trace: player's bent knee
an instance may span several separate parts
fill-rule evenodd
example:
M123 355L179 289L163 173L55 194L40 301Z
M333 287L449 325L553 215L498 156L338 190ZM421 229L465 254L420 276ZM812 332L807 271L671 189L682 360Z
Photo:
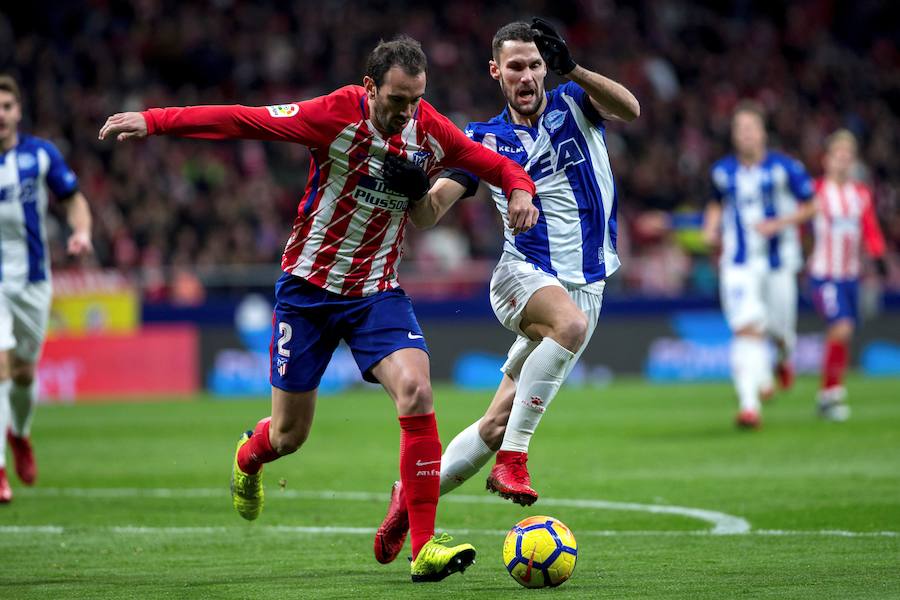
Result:
M426 414L433 411L432 391L428 377L415 373L412 374L404 375L398 387L398 392L396 401L399 414L404 415Z
M833 324L829 329L827 338L840 342L849 342L854 332L854 325L852 321L848 320L842 320Z
M764 333L760 327L754 324L747 325L737 328L734 332L735 335L740 336L763 337Z
M562 346L572 352L577 352L584 342L588 329L587 317L579 311L565 320L555 329L556 341Z

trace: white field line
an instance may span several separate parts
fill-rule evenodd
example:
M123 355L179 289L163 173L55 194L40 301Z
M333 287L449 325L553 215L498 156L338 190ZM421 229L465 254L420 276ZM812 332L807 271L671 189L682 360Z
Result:
M701 520L713 526L709 533L726 535L748 533L751 525L745 519L716 511L678 506L619 502L591 499L544 498L540 500L540 507L564 507L599 510L636 511L657 514L670 514ZM204 488L35 488L25 492L36 495L100 498L148 497L180 499L202 497L222 497L228 495L225 489ZM367 492L311 491L298 490L276 490L267 497L280 497L292 499L336 500L374 502L387 502L387 494ZM487 495L472 495L450 494L442 498L441 502L475 504L502 503L502 499Z
M696 530L579 530L579 536L607 537L630 536L697 536L720 535L861 537L899 537L900 532L891 531L801 530L753 530L745 519L716 511L679 506L616 502L592 499L542 498L539 505L599 510L616 510L678 515L696 519L712 524L712 529ZM22 496L77 497L84 498L152 498L175 499L198 498L227 498L227 489L211 488L25 488L16 493ZM273 498L340 501L386 502L388 494L368 492L289 490L277 490L268 494L269 501ZM113 527L87 528L121 534L143 534L148 535L233 533L246 528L237 526L219 527L164 527L119 526ZM313 535L341 534L352 535L372 535L376 529L361 527L257 526L253 528L274 532ZM84 528L44 525L40 526L0 526L0 534L30 533L61 534L67 532L84 531ZM441 502L472 504L505 504L503 500L494 496L451 494L441 498ZM506 531L485 529L450 529L449 533L460 535L505 535Z
M359 535L370 536L375 533L375 528L333 526L327 527L247 525L243 526L158 527L138 526L67 527L55 525L37 525L33 526L0 526L0 535L68 534L81 535L87 532L97 532L110 534L152 536L193 535L234 535L242 531L261 533L308 535ZM709 530L579 530L578 537L721 537ZM865 538L898 537L898 532L892 531L859 532L839 530L753 530L735 535L770 536L803 536ZM484 535L499 536L507 534L507 530L479 529L451 529L446 532L456 535Z

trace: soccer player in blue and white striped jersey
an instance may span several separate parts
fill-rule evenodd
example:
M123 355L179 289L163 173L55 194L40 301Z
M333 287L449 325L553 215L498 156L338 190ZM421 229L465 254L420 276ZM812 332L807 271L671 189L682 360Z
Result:
M756 103L744 102L735 109L732 122L732 137L735 153L719 160L711 167L712 199L705 211L704 233L708 243L716 247L721 239L720 276L720 292L723 311L734 336L731 349L732 375L740 404L737 426L755 428L760 424L760 399L773 392L772 362L768 350L768 338L774 340L778 353L775 367L783 388L792 384L793 372L790 360L796 338L797 274L803 263L797 225L808 220L815 212L812 181L801 163L781 153L767 149L763 110Z
M448 492L479 471L496 451L498 459L487 481L488 489L526 506L538 500L526 467L529 442L539 421L591 337L599 316L605 281L620 265L616 249L616 192L605 139L606 121L631 121L639 116L639 102L624 86L576 64L561 36L544 20L535 18L532 23L514 22L499 29L494 38L490 74L498 82L508 105L498 116L485 123L470 123L465 132L475 141L523 166L538 188L533 202L540 210L537 226L524 233L505 225L505 248L491 279L490 299L495 313L503 325L518 335L503 367L503 379L485 415L456 436L443 453L441 471L441 495ZM466 171L445 171L410 216L417 226L433 225L457 199L473 194L479 181ZM375 537L375 555L380 562L390 562L401 549L406 530L404 491L395 483L388 514ZM548 66L568 80L551 91L544 90ZM505 216L508 199L499 187L489 186L498 210Z
M15 460L16 472L22 482L31 486L36 478L36 469L29 435L35 403L35 369L45 337L51 300L50 262L46 228L49 192L67 204L67 217L73 232L67 241L69 254L80 255L91 251L91 217L87 202L78 189L76 177L54 145L47 140L17 132L21 118L21 95L15 80L3 74L0 78L0 502L9 502L13 496L5 472L6 441L10 444Z

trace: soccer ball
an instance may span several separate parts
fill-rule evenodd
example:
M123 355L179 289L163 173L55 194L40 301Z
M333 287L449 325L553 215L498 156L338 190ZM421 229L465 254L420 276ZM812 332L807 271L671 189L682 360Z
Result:
M502 552L504 564L512 577L523 586L529 588L554 587L563 583L573 574L577 556L577 545L573 533L560 521L550 516L532 516L519 522L510 530L505 539Z

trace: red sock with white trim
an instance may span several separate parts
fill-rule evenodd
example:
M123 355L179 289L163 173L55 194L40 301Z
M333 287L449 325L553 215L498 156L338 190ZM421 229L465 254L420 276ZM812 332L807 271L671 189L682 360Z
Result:
M248 442L242 446L238 452L238 466L244 473L251 474L258 473L264 463L271 462L281 456L272 448L269 436L269 432L271 417L266 417L258 422Z
M824 389L842 385L844 373L847 367L849 350L847 344L843 342L832 340L827 340L823 360L823 372L822 385Z
M401 435L400 442L400 475L407 504L413 560L417 557L420 549L433 536L436 511L440 489L441 447L434 412L423 415L400 416Z

